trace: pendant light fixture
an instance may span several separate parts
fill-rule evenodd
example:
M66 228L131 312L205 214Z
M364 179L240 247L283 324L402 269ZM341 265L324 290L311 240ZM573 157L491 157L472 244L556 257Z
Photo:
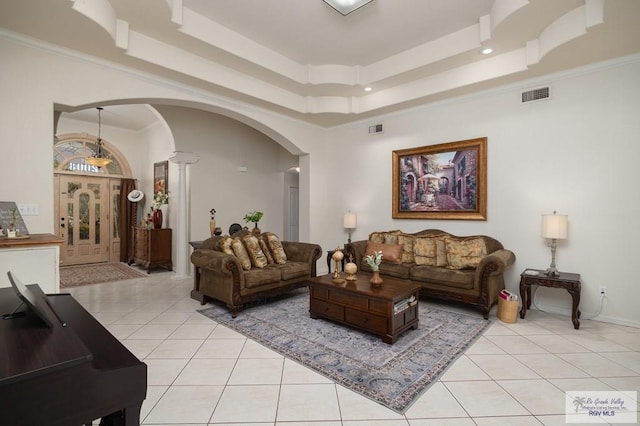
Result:
M112 160L104 156L102 152L101 126L101 111L104 109L101 107L97 107L98 113L98 137L96 141L97 150L94 154L89 157L85 158L85 162L96 167L101 168L106 166L112 162Z

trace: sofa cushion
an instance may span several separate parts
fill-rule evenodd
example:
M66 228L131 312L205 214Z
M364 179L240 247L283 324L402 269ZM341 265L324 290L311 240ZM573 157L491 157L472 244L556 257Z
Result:
M248 253L252 266L258 268L264 268L267 264L267 259L261 248L257 237L251 234L249 234L242 237L242 240Z
M232 240L231 246L235 255L240 262L243 269L247 271L251 269L251 261L247 251L241 239L236 237Z
M440 235L441 236L435 236L415 237L413 246L415 262L417 265L428 266L447 266L447 258L444 240L444 236Z
M244 277L245 287L250 289L280 282L281 278L281 273L279 269L270 267L267 267L258 269L258 268L243 272Z
M415 237L411 235L402 234L398 236L398 242L402 247L402 254L401 258L403 263L415 263L414 247L414 243Z
M473 289L475 271L470 269L466 270L454 270L440 267L430 266L415 266L410 269L409 276L413 281L430 283L459 289Z
M310 276L311 272L311 264L304 262L292 261L288 261L284 264L278 265L273 265L273 267L278 269L281 274L281 279L284 281L293 279L301 277Z
M401 263L402 246L398 244L393 244L377 243L369 241L367 245L365 253L365 257L371 255L373 256L375 252L379 251L382 252L382 262Z
M271 233L265 233L267 244L270 250L276 264L280 264L281 265L287 263L287 257L282 245L279 239L275 234Z
M446 268L455 270L476 268L480 262L487 254L486 246L483 238L479 237L465 238L445 237L445 243L447 254L447 264Z
M379 268L379 272L383 275L403 279L409 279L410 270L413 264L405 263L390 263L382 262Z

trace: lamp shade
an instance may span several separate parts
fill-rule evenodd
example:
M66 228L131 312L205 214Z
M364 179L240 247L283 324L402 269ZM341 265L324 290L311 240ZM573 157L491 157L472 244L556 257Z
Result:
M355 229L357 226L357 218L356 214L349 211L344 215L343 220L344 228L349 229Z
M552 214L548 214L542 215L542 234L543 238L554 239L566 239L568 232L568 215L560 215L555 212Z

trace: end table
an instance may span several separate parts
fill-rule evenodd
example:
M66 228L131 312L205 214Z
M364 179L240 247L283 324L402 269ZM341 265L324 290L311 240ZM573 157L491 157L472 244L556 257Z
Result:
M524 319L527 311L531 306L531 286L535 285L548 287L563 288L572 296L572 321L575 329L579 329L580 321L579 323L580 312L579 307L581 289L580 274L559 272L559 275L547 275L545 271L534 269L527 269L521 274L520 287L520 294L522 302L522 306L520 312L520 318Z

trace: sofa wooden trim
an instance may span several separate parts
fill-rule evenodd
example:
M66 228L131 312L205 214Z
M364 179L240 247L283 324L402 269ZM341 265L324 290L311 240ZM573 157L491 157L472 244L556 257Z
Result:
M421 286L420 294L426 297L465 303L478 307L486 320L492 308L498 302L498 294L504 287L504 271L515 262L515 255L512 251L505 249L501 243L493 238L483 235L459 237L437 229L429 229L414 233L405 233L405 235L419 236L438 235L443 234L458 238L472 238L477 237L485 239L489 253L482 260L474 270L473 289L462 289L454 287L450 287L440 284L407 279L408 283L417 284ZM363 260L368 240L362 240L347 244L346 249L347 255L351 254L359 269L367 270L365 265L363 268ZM410 268L417 265L404 263L403 266ZM385 274L381 270L381 275Z

